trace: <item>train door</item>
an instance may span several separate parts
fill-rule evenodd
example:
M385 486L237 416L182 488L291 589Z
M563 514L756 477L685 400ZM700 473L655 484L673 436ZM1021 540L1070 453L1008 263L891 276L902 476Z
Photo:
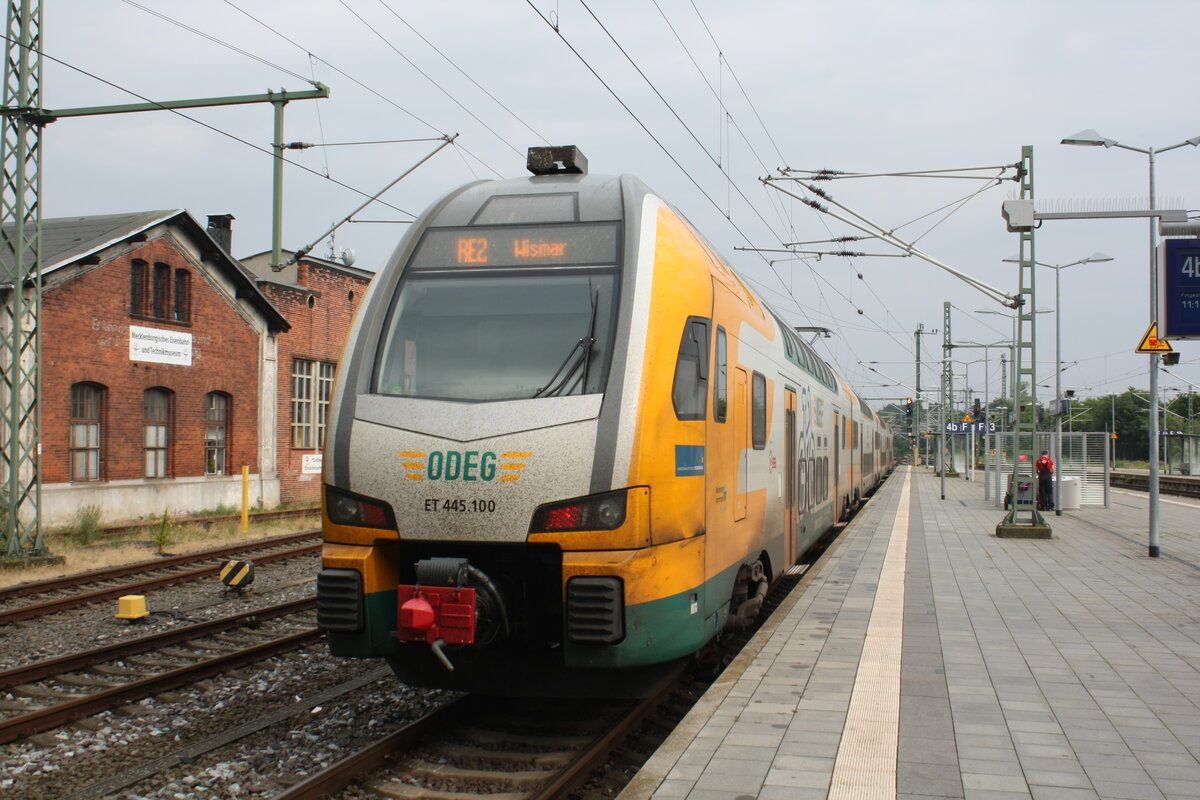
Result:
M733 421L735 433L735 440L737 472L737 487L734 502L734 520L738 521L746 518L748 502L748 484L749 454L751 447L751 423L748 392L749 380L747 370L737 366L734 370L734 386Z
M796 392L790 388L785 390L785 424L784 428L785 444L784 494L785 508L785 563L789 566L797 561L796 542L797 514L797 431L796 421L797 413Z
M840 521L840 471L841 450L843 445L841 435L841 415L835 411L833 415L834 419L833 432L833 500L834 522Z

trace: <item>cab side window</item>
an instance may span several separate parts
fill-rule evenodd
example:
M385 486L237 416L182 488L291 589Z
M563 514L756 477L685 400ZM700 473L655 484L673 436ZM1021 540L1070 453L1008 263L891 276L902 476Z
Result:
M683 329L676 363L672 394L673 405L677 418L681 420L701 420L706 419L709 371L709 334L710 322L707 318L689 317Z

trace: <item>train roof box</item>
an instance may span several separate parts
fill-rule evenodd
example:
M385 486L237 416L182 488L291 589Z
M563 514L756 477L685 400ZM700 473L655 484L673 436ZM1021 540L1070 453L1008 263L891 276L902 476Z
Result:
M559 146L529 147L527 155L527 170L535 175L570 174L587 174L587 159L575 145Z

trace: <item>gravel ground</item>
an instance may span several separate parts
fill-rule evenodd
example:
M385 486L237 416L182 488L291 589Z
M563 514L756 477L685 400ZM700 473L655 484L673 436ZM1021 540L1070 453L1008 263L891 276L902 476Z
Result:
M207 681L193 687L90 718L83 725L70 726L0 747L0 793L8 800L46 800L66 798L114 775L129 774L148 762L175 754L183 748L300 703L328 688L377 669L378 663L332 659L321 645ZM327 704L302 709L277 724L228 745L166 767L129 788L98 796L138 800L180 800L196 798L267 797L444 701L444 694L408 688L389 675Z
M127 639L312 595L315 591L315 578L320 562L319 556L313 555L256 566L252 594L239 596L236 592L224 592L224 586L216 576L156 590L146 596L150 616L144 621L132 623L114 618L118 605L116 598L88 606L37 619L8 624L0 628L0 671L48 658L84 650ZM36 601L29 598L18 598L10 605L17 607Z
M382 662L331 658L322 643L178 690L0 747L0 795L7 800L47 800L71 797L114 775L133 775L138 768L221 734L234 727L295 711L271 726L219 748L158 768L154 774L127 788L91 796L153 800L204 798L265 798L446 700L446 694L409 688L388 674L340 697L313 706L315 695L355 678L370 680ZM117 639L133 637L313 594L319 558L312 556L257 567L253 594L245 597L226 592L216 577L157 590L146 597L151 616L145 623L130 624L115 619L116 600L35 620L0 627L0 670L89 648Z

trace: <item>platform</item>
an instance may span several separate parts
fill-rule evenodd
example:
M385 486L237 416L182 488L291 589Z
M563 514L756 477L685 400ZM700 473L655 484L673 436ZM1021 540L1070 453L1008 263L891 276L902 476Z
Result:
M1054 537L1048 540L999 539L993 534L1000 514L977 482L947 479L944 501L939 479L923 467L900 467L622 793L618 800L826 800L961 798L968 800L1088 800L1194 800L1200 796L1200 502L1163 497L1160 507L1160 559L1148 558L1147 497L1134 492L1115 490L1111 507L1049 514Z

